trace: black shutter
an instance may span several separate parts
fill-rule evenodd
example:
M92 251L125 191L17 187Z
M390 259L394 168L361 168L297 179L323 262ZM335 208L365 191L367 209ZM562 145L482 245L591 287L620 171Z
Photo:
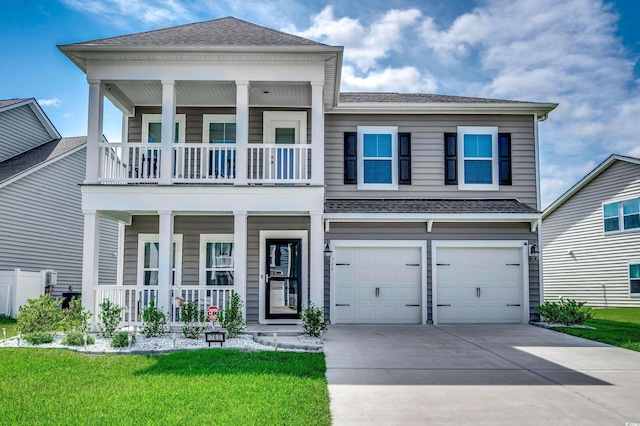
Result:
M398 185L411 185L411 133L398 133Z
M357 132L344 132L344 184L357 184Z
M508 133L500 133L498 137L499 165L499 185L512 185L511 155L511 135Z
M444 133L444 157L445 175L444 177L445 185L458 185L457 172L457 133Z

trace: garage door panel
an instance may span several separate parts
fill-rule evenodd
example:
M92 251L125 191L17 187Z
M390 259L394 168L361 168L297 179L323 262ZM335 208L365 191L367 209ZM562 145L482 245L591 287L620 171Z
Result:
M348 287L340 287L336 289L336 303L351 303L355 302L356 298L356 289L353 287Z
M358 306L355 308L356 312L356 322L374 322L376 319L376 308L372 306Z
M355 322L355 311L354 307L348 306L335 306L332 312L332 316L335 316L336 321L341 322Z
M335 280L344 284L349 283L355 283L355 269L345 265L338 265L334 267L335 273Z

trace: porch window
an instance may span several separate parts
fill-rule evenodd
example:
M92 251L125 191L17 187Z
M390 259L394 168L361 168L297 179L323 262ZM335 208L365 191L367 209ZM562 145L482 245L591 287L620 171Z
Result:
M159 261L159 234L139 234L138 263L138 281L139 285L158 285ZM182 234L174 235L173 248L172 286L181 281L182 249Z
M161 125L162 115L160 114L142 114L142 143L161 143L162 123ZM185 142L186 138L186 114L176 114L175 133L175 143Z
M236 142L236 116L231 114L227 115L219 114L203 114L203 143L208 144L214 144L214 148L208 151L208 172L209 176L224 177L235 176L235 170L236 154L234 145Z
M233 234L202 234L200 248L200 279L201 285L222 286L230 286L234 285L234 253Z
M288 144L293 144L298 143L303 144L307 143L307 111L263 111L263 135L265 143Z

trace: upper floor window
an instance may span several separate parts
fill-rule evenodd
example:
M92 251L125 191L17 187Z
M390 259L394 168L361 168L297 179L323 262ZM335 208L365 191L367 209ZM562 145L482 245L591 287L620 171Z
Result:
M303 144L307 144L307 115L306 111L263 111L263 135L265 143L286 144L292 144L296 143Z
M236 143L236 119L235 115L211 114L203 114L203 143Z
M457 151L461 157L458 161L458 172L459 180L458 185L459 189L472 190L499 190L498 127L472 127L462 126L458 128L458 135L457 140L458 144Z
M200 239L200 282L206 285L234 285L234 251L233 234L201 234Z
M358 189L398 189L398 163L397 159L398 151L397 147L398 141L398 126L358 126L357 131L357 152L362 153L358 157Z
M616 232L620 232L640 229L640 199L631 199L622 201L603 204L604 233Z
M159 234L138 234L138 283L142 285L158 285L159 263L160 263L159 254ZM173 236L173 248L172 285L181 282L182 248L182 235L178 234Z
M629 261L629 290L631 296L640 296L640 261Z
M161 143L162 125L162 114L142 114L142 143ZM186 138L186 114L176 114L175 133L175 138L174 142L178 143L181 142L185 142Z

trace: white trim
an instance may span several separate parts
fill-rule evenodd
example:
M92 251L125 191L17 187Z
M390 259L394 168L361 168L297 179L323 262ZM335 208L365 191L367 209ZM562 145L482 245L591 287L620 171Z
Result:
M542 208L541 203L541 188L540 165L540 153L539 142L538 123L537 114L535 113L533 114L534 128L534 146L535 164L536 186L536 201L537 203L536 208L540 210Z
M431 267L432 289L432 316L433 324L438 324L437 317L437 276L436 272L437 266L437 249L441 247L456 248L520 248L522 259L522 282L523 288L522 315L521 322L525 324L529 323L529 280L528 241L524 240L431 240L431 252L432 256Z
M357 189L360 190L398 190L398 126L357 126ZM391 161L391 182L387 184L364 183L364 133L371 134L391 134L391 155L390 160L386 159L385 161Z
M631 287L630 266L633 265L640 265L640 259L638 260L632 260L634 259L627 261L627 278L628 290L629 298L640 298L640 293L631 293Z
M149 123L162 123L162 114L142 114L142 128L141 143L148 143L148 137ZM175 121L179 126L179 139L179 143L186 143L186 114L175 114ZM175 132L171 133L175 135ZM176 141L172 141L173 144Z
M125 223L118 222L118 237L117 260L117 270L116 285L123 285L124 258L125 227Z
M286 319L266 319L265 299L266 295L265 293L266 273L265 267L266 259L266 255L265 251L267 239L276 239L280 238L285 239L301 239L301 270L300 283L302 290L302 306L306 306L309 297L308 290L308 244L309 232L306 230L260 230L259 263L259 324L300 324L300 320Z
M547 118L548 114L558 106L558 104L550 103L516 103L512 104L500 103L496 104L490 103L405 103L391 103L382 102L378 103L342 103L326 113L333 114L434 114L440 115L445 114L525 114L538 113L538 120L543 121Z
M231 267L223 268L212 268L212 270L216 270L229 271L233 272L235 268L235 255L234 234L200 234L199 255L199 286L206 286L206 245L209 243L228 243L232 244L233 255L231 257L233 263ZM235 278L233 286L227 286L231 289L235 289Z
M85 143L65 153L44 162L25 170L22 172L0 183L0 188L2 188L45 167L69 156L81 150L82 149L86 148L86 143Z
M144 285L143 261L144 257L144 243L159 243L160 234L146 234L140 233L138 236L137 273L137 285L141 286ZM175 282L173 285L180 287L182 280L182 258L183 238L183 234L173 234L173 241L176 246L175 254L176 252L175 267Z
M458 190L485 191L495 191L499 190L499 176L498 127L494 126L458 126L457 131L457 144L458 160L457 164L459 181L458 186ZM464 134L471 134L490 135L492 139L492 155L491 160L492 180L491 184L469 184L465 182L465 167L464 144ZM488 160L488 158L480 158L480 160Z
M419 248L421 252L421 319L420 323L425 324L427 320L427 303L428 299L427 284L427 240L332 240L329 244L333 253L338 248L343 248L358 247L369 248L374 247L387 248L391 247L414 248ZM335 291L335 276L334 272L335 261L333 255L330 260L330 314L335 311L335 302L336 298ZM331 324L339 323L331 316Z
M212 143L206 138L209 134L209 125L212 123L220 123L224 124L231 123L236 123L236 114L203 114L203 123L202 142L205 144Z
M307 111L263 111L263 142L271 144L276 142L275 133L277 128L282 127L293 127L295 130L295 144L307 144Z

